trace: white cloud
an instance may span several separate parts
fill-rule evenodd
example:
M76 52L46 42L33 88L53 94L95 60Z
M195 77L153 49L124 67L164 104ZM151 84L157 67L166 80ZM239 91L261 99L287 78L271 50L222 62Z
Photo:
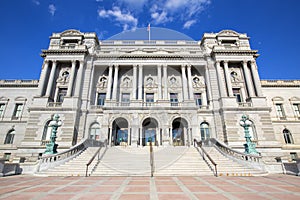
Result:
M118 0L118 3L125 7L126 7L126 9L133 11L138 12L142 11L144 7L148 2L148 0Z
M48 7L49 12L53 17L56 11L56 8L54 4L50 4Z
M33 3L37 5L40 5L40 2L37 0L32 0Z
M188 29L194 24L198 21L195 20L190 20L184 23L186 24L183 25L183 29Z
M121 11L119 7L113 7L113 9L111 10L106 10L104 9L98 10L98 13L99 17L104 18L112 18L123 26L123 30L127 30L131 28L132 29L136 29L138 23L138 19L136 18L129 12L126 13Z
M162 13L157 12L153 12L151 15L151 17L154 21L154 24L162 24L173 20L172 17L168 17L168 13L165 11L160 12Z

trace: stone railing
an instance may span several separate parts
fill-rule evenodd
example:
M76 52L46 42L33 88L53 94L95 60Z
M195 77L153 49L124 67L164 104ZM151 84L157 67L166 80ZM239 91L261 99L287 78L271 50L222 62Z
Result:
M240 107L252 107L252 103L250 102L239 102L238 105Z
M40 160L36 171L38 172L46 170L50 168L52 168L62 164L74 158L83 152L86 148L90 147L103 146L103 142L90 139L87 139L67 150L56 154L50 155L43 155L43 156Z
M258 163L260 162L262 157L260 155L256 155L246 154L232 149L216 140L217 139L212 138L205 141L204 142L205 145L212 146L216 147L217 150L227 157L235 158L235 159L249 162Z
M62 102L48 102L47 107L62 107Z

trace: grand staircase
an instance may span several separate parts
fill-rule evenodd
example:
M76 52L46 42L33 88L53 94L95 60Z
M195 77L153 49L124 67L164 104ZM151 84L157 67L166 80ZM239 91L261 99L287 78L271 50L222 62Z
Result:
M252 176L265 175L266 173L255 163L235 159L221 152L216 146L204 147L187 147L183 146L153 147L152 162L150 158L150 146L140 147L118 146L116 147L106 147L101 150L98 157L91 163L87 174L90 176L201 176L205 175L232 176ZM40 172L37 174L48 176L86 176L86 165L97 151L100 147L88 147L75 157L67 162ZM217 169L212 165L207 156L208 155L217 165Z

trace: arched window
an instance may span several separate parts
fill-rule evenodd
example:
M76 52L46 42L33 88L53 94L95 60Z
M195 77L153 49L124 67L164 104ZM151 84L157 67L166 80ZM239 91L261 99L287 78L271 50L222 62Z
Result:
M100 138L100 125L97 123L95 123L91 125L90 129L90 133L89 136L90 134L90 139L92 139L99 140Z
M205 122L204 122L200 124L201 139L201 140L205 140L210 138L210 133L209 124Z
M292 135L288 129L284 129L283 132L284 139L286 144L294 144L294 142L292 136Z
M15 133L16 133L14 129L11 129L7 134L5 139L4 144L13 144Z
M50 137L52 132L52 127L49 127L49 124L51 120L49 120L45 125L43 130L42 141L50 141Z

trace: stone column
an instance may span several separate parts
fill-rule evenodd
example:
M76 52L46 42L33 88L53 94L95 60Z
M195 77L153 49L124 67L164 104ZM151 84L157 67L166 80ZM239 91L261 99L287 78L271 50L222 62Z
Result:
M233 97L232 85L230 76L228 68L228 61L224 61L224 69L226 81L227 85L226 84L227 88L227 89L229 97Z
M52 66L50 76L48 83L47 89L46 92L46 96L47 96L49 97L51 93L52 88L54 84L55 73L56 71L57 63L54 59L54 61L52 61Z
M220 61L216 61L216 69L218 81L219 88L220 94L221 97L225 97L224 84L222 77L220 65Z
M69 81L68 88L66 96L69 97L72 95L74 80L75 74L76 68L75 70L76 64L76 60L73 60L72 63L71 72Z
M158 99L161 100L162 98L162 78L161 69L161 65L157 65L157 73L158 87Z
M44 88L46 83L45 84L46 80L46 77L49 66L49 62L50 61L46 60L45 59L44 64L41 75L39 87L38 90L39 88L39 96L42 96L44 92Z
M114 65L115 70L114 71L114 76L113 87L112 100L116 101L117 92L118 80L118 72L119 68L118 65Z
M83 79L84 65L84 61L80 61L79 69L78 71L78 75L76 83L75 94L76 97L79 97L81 88L82 87Z
M113 135L112 131L112 128L109 127L109 146L111 146L112 138L112 133Z
M193 90L192 82L191 69L191 65L187 65L187 71L188 79L189 93L189 99L192 100L193 100L193 95L194 97Z
M112 73L113 67L111 64L109 67L108 82L107 89L106 100L110 100L111 95L111 91L112 79Z
M206 91L204 91L201 96L202 96L202 104L205 108L207 105L207 96Z
M257 67L254 59L253 61L252 59L251 63L251 67L252 75L254 80L254 84L256 89L257 96L261 97L263 96L261 86L260 79L258 74Z
M143 92L142 90L144 86L143 85L143 67L141 64L139 67L139 77L138 81L139 79L138 84L138 100L142 100L143 99L142 92Z
M136 100L136 96L137 86L137 65L133 65L133 87L132 91L133 89L132 95L132 99L135 100Z
M186 68L185 65L182 65L181 68L182 76L183 90L183 99L186 100L188 99L188 93L187 88L188 90L187 85L187 81L185 69Z
M163 83L164 87L163 94L163 98L164 100L168 100L168 86L167 75L168 77L167 72L167 65L163 65Z
M208 100L211 101L212 100L211 91L209 90L211 87L209 77L208 67L206 65L205 72L205 80L206 86L205 91L206 89L206 95L208 92Z
M248 91L249 97L253 97L254 95L253 87L252 86L251 79L248 68L247 63L248 62L244 60L243 63L243 69L245 76L247 89Z

